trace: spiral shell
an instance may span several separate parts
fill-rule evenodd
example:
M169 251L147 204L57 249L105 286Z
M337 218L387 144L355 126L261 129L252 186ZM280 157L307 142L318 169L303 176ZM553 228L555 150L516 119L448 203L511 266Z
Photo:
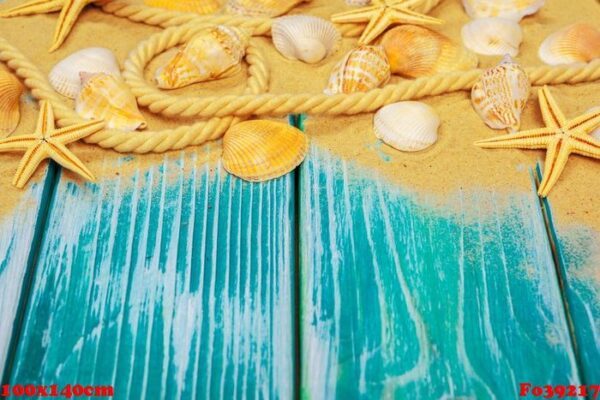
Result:
M470 17L475 19L479 18L494 17L498 17L512 19L519 22L524 17L536 13L544 4L546 0L462 0L465 10Z
M224 168L231 174L248 181L257 182L278 178L294 170L304 159L308 150L308 143L306 135L299 130L287 124L265 120L246 121L235 125L223 136L223 154L222 159Z
M162 8L176 11L196 13L201 15L214 13L222 8L222 0L145 0L145 4L152 7Z
M482 18L470 22L464 25L462 29L462 38L464 46L476 53L484 55L504 55L508 54L513 57L517 56L523 37L522 29L519 24L513 20L501 18Z
M409 152L420 151L432 146L438 139L438 129L440 125L440 119L432 108L425 104L420 102L407 101L391 104L384 107L377 112L374 117L374 130L376 137L397 150Z
M552 34L544 40L539 49L538 56L547 64L553 65L577 63L584 63L600 57L600 30L588 24L582 23L577 23L566 27Z
M391 74L389 62L382 46L373 46L363 45L349 52L340 63L337 64L330 78L325 94L330 95L341 93L345 93L366 92L380 86L389 80Z
M332 23L328 21L317 17L297 15L298 16L288 16L279 18L274 21L272 27L272 34L273 42L278 51L287 58L294 60L300 60L310 64L319 62L336 51L339 47L341 40L341 35Z
M447 37L437 32L423 27L411 25L404 25L392 29L383 36L382 43L389 61L392 73L413 78L428 76L453 71L468 71L478 66L478 60L475 54L455 44Z
M529 97L531 86L528 76L519 64L513 62L510 56L506 56L502 62L496 67L486 70L472 89L471 98L473 107L487 125L493 129L503 129L508 128L512 131L517 131L520 127L522 113Z
M8 72L4 71L0 71L0 138L4 138L14 132L20 121L20 98L23 92L24 88L18 79Z
M301 3L310 1L312 0L229 0L225 8L225 11L230 14L235 14L253 17L274 17L282 15L286 13Z

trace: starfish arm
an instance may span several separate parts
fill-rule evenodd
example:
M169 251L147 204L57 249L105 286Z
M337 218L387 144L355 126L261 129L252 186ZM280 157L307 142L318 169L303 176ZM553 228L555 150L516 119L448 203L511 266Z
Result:
M103 129L105 122L102 120L91 120L91 121L81 124L69 126L52 132L49 136L52 140L53 143L67 144L72 143L86 137Z
M366 27L358 41L359 45L367 45L373 41L390 26L391 22L389 18L389 14L382 12L378 14L373 16Z
M600 140L586 134L587 135L576 135L571 137L572 152L580 155L597 159L600 159Z
M60 143L52 142L48 142L48 152L49 156L63 167L71 171L76 173L87 180L91 181L95 181L96 179L92 173L67 147Z
M54 118L54 113L51 104L47 101L40 101L40 110L39 114L36 128L36 132L40 134L40 138L44 137L55 129Z
M370 20L372 15L376 15L379 9L384 9L381 7L373 6L339 13L335 14L331 16L331 21L337 23L350 23L365 22Z
M542 114L545 124L549 127L557 128L561 127L565 127L567 125L567 121L564 115L558 106L554 98L551 94L548 86L544 86L543 88L539 90L539 101Z
M439 19L415 12L408 9L402 8L396 8L391 10L391 20L395 23L406 23L418 25L423 24L440 25L444 23L444 21Z
M60 10L63 4L64 0L35 0L24 4L10 8L6 10L0 12L0 17L7 18L11 17L35 14L46 13L54 12Z
M583 134L588 134L592 130L599 126L600 126L600 108L594 112L587 113L577 118L572 120L567 123L567 128L572 131Z
M93 0L65 0L65 2L60 15L55 32L52 45L49 51L52 52L60 47L70 32L79 15L86 5L90 4Z
M484 148L510 148L533 149L538 149L545 148L550 142L555 133L552 129L545 128L541 128L508 135L503 135L484 140L477 141L474 145Z
M45 145L39 140L37 145L29 148L23 157L20 163L12 183L15 186L20 189L24 188L25 186L39 166L41 162L47 158L47 154L45 150Z
M542 197L546 197L558 180L565 167L572 149L568 141L561 138L556 138L552 142L548 147L544 169L543 179L538 189L538 194Z
M1 140L0 141L0 153L9 152L22 151L26 151L32 146L39 142L39 138L34 135L24 135L20 136L14 136Z

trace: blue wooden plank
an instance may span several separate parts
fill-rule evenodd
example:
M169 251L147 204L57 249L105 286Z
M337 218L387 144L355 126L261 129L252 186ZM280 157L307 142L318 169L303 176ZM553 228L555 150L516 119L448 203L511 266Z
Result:
M310 158L302 167L300 180L301 202L301 302L302 398L456 398L499 399L518 398L519 382L579 384L580 378L554 268L553 257L535 190L503 194L480 190L458 190L447 199L445 208L438 207L424 195L418 196L371 175L313 146Z
M11 381L40 383L114 385L117 399L168 398L188 399L205 398L291 398L294 387L294 334L293 319L295 239L294 179L292 175L264 184L250 184L227 175L217 163L205 160L218 152L214 145L193 151L167 155L162 158L107 158L100 168L98 160L91 167L103 177L99 184L73 183L68 176L62 176L52 203L47 230L43 243Z

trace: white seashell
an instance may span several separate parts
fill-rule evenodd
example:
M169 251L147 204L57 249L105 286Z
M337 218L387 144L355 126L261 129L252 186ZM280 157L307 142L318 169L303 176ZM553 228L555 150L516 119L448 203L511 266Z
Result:
M514 58L518 53L520 45L523 40L523 35L522 30L519 24L512 20L501 18L484 18L474 20L464 25L462 29L462 39L465 46L476 53L484 55L503 55L508 54Z
M425 104L420 102L407 101L391 104L382 108L375 114L374 121L374 130L376 137L397 150L411 152L423 150L433 145L438 139L438 129L440 125L440 119L432 108Z
M600 57L600 30L586 23L575 23L560 30L552 34L545 39L540 46L538 54L541 60L547 64L554 65L577 63L585 63Z
M104 48L94 47L81 50L72 54L55 65L49 75L49 81L53 88L59 93L69 98L75 99L81 88L80 73L103 73L119 77L120 75L120 68L115 56L111 50Z
M597 128L590 133L590 135L599 140L600 140L600 126L597 127ZM596 106L598 107L594 107L587 111L588 113L591 112L595 112L600 110L600 106Z
M498 17L512 19L519 22L524 17L536 13L544 4L546 0L462 0L465 10L470 17L475 19L479 18L494 17Z
M288 16L279 18L274 21L272 27L272 34L273 42L278 51L284 56L290 59L303 61L310 64L317 63L335 52L339 47L341 40L341 35L332 23L326 20L317 17L309 16L297 15L295 16Z

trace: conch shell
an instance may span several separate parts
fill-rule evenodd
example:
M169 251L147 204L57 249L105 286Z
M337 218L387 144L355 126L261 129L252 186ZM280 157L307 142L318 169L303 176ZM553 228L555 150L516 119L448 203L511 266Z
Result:
M222 0L145 0L145 4L152 7L162 8L176 11L196 13L201 15L214 13L222 8Z
M539 49L539 57L547 64L553 65L577 63L585 63L600 57L600 30L586 23L576 23L552 34L544 40Z
M341 40L341 35L332 23L328 21L317 17L300 15L282 17L275 20L272 25L272 36L273 42L278 51L287 58L295 60L299 60L311 64L319 62L328 56L336 52L339 47Z
M195 83L218 79L230 76L241 71L241 64L249 38L245 32L237 28L219 25L215 27L208 28L190 40L184 48L180 49L168 63L156 71L155 79L159 88L166 89L177 89Z
M107 128L128 131L133 131L137 129L144 129L147 125L145 120L138 109L136 100L126 84L118 78L104 73L94 74L81 73L82 88L76 99L75 106L76 112L82 117L86 119L105 120Z
M531 84L525 71L507 55L497 67L486 70L472 89L471 98L474 108L488 126L493 129L503 129L507 128L514 132L520 128L521 116L530 94Z
M390 63L392 73L413 78L428 76L453 71L468 71L478 66L478 60L476 55L460 46L455 44L447 37L435 31L423 27L412 25L403 25L392 29L384 35L381 43L384 48Z
M0 138L4 138L14 132L20 121L20 98L24 90L23 86L18 79L8 72L4 71L0 71Z
M432 108L425 104L420 102L407 101L391 104L384 107L375 114L374 121L374 130L376 137L395 149L402 151L411 152L424 150L434 144L437 140L438 136L437 132L440 125L440 119Z
M518 22L509 19L501 18L480 18L472 21L464 25L462 29L462 37L464 46L478 54L487 55L499 55L503 56L507 54L513 57L517 56L523 37L522 30Z
M365 92L378 87L388 81L391 75L390 66L388 59L382 46L375 46L363 45L349 52L336 66L333 73L330 78L325 94L330 95L341 93L346 93Z
M491 17L498 17L512 19L519 22L524 17L536 13L544 4L546 0L462 0L464 8L469 16L473 19Z
M301 3L312 1L310 0L229 0L225 8L225 13L242 15L252 17L274 17L282 15L286 13Z

